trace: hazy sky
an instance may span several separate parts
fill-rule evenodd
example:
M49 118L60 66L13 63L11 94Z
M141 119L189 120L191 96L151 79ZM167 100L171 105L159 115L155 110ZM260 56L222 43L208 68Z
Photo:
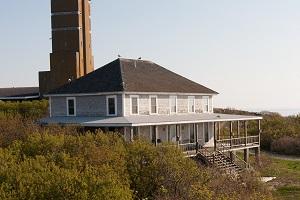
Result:
M275 109L288 108L300 108L300 0L294 0L162 0L92 0L92 19L93 51L97 68L115 59L119 53L124 57L133 58L141 57L155 62L195 81L214 89L220 93L216 98L215 102L216 106L240 108L271 108ZM10 0L1 3L0 10L0 56L1 64L0 87L23 86L38 86L38 71L49 70L49 55L51 51L50 0Z

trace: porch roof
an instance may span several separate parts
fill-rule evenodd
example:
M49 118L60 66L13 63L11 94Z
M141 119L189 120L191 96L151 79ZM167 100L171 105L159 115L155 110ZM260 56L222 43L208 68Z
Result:
M260 120L263 118L259 116L232 115L227 114L209 113L202 113L200 114L187 114L165 115L138 115L134 116L114 117L78 117L80 116L72 117L53 117L41 119L40 122L42 124L51 124L72 125L76 125L86 127L129 127L159 125L185 124L195 123L210 122L240 121Z

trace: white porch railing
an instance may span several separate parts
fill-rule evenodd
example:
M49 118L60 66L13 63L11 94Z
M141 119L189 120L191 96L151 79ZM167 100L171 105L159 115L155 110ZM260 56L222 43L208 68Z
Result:
M184 152L193 151L197 150L196 149L197 144L195 143L185 143L183 144L179 144L179 148Z
M217 148L222 147L220 148L224 150L228 149L239 148L252 146L261 144L260 143L260 139L259 135L257 136L253 136L243 137L228 139L217 140L216 142Z

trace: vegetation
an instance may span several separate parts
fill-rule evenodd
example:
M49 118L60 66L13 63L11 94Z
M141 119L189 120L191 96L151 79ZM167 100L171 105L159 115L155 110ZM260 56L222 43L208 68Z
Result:
M186 200L218 199L222 200L231 199L236 200L245 199L272 199L272 195L265 185L259 181L257 174L245 174L242 180L235 180L212 169L203 168L192 159L185 158L177 148L166 146L155 147L142 141L131 143L124 142L122 137L116 133L103 133L99 131L95 133L85 132L80 132L75 128L49 127L40 127L33 121L46 112L40 111L30 115L34 109L27 109L20 114L16 111L19 105L14 105L12 109L6 109L6 105L0 115L0 199L123 199L150 199L169 200L173 199Z
M276 158L272 158L269 154L262 154L262 166L258 169L262 176L269 177L275 177L277 178L268 183L269 187L273 188L274 194L279 199L287 200L294 199L300 199L300 160L285 160ZM254 158L253 163L254 165Z

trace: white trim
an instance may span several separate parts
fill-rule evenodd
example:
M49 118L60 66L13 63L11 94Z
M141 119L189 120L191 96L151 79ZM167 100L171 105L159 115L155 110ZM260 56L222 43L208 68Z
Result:
M201 102L203 105L202 104L203 113L210 113L210 96L202 96L201 100L203 101ZM204 102L205 99L207 101Z
M113 95L109 96L106 96L106 110L107 112L106 111L107 116L117 116L118 111L117 106L117 95ZM109 114L109 106L108 102L109 104L108 99L110 98L114 99L115 109L115 114Z
M124 94L123 93L130 95L163 95L180 96L178 95L187 96L213 96L218 94L199 93L186 93L170 92L166 93L168 92L121 92L115 91L117 92L105 92L93 93L89 93L71 94L73 93L67 94L51 94L45 95L43 96L48 97L52 96L55 97L55 96L59 97L74 96L87 96L104 95Z
M177 96L170 95L169 98L169 104L170 114L177 114L178 112L178 107ZM171 99L174 98L175 96L175 104L176 110L177 111L173 112L172 111Z
M66 100L67 112L67 116L77 116L77 111L76 106L77 108L76 101L76 97L67 97ZM74 115L70 115L69 112L69 106L68 101L70 100L74 100Z
M130 114L133 115L139 115L139 95L130 95ZM132 113L132 98L137 98L137 113Z
M126 97L125 93L122 93L122 115L125 116L127 115L126 111L125 107L126 109L126 104L125 100L126 102Z
M158 96L156 95L150 95L149 98L149 114L152 115L157 115L158 113ZM152 98L156 98L156 113L152 113L152 104L151 100Z
M188 96L188 113L195 113L196 111L195 107L196 103L195 100L195 96ZM190 111L190 99L193 99L193 111Z

